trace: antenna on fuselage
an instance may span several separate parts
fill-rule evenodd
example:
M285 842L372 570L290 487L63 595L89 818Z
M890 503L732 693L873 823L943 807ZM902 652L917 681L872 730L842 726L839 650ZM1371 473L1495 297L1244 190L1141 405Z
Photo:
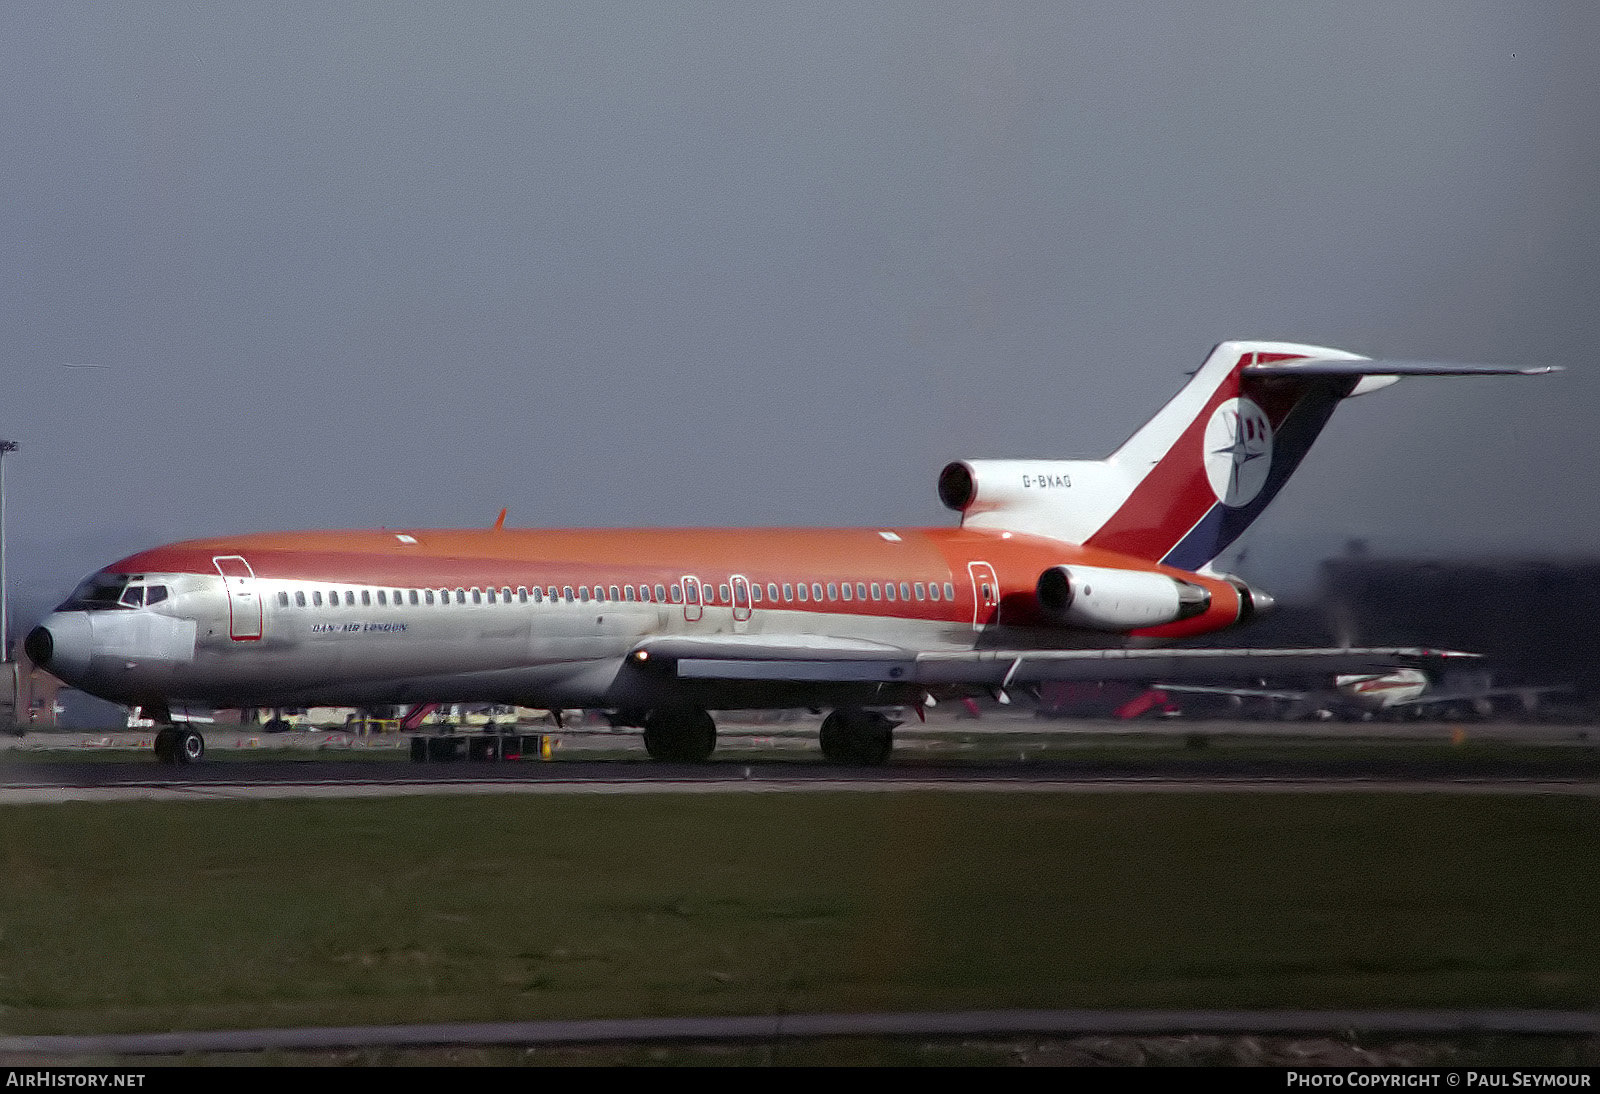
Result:
M497 532L503 530L505 520L508 512L508 508L502 508L499 513L497 518L494 523L492 530Z

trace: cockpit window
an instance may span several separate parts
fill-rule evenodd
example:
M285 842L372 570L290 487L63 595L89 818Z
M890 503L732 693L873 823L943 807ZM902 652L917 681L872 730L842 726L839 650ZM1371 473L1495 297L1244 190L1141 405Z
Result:
M61 606L59 610L110 610L124 607L120 602L128 581L128 575L101 573L93 575L82 582Z
M124 590L119 602L122 606L136 608L144 604L145 587L130 585Z

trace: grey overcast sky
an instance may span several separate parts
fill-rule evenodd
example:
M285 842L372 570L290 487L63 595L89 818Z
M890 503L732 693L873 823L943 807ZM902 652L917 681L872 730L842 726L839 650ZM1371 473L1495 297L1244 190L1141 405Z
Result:
M1389 356L1568 365L1566 375L1536 380L1414 381L1344 407L1296 479L1250 535L1245 574L1292 586L1352 536L1391 552L1593 554L1600 545L1593 438L1600 383L1589 351L1600 334L1600 8L1581 3L830 3L6 4L0 11L0 434L22 444L7 464L15 630L91 570L141 546L199 535L277 528L487 525L504 505L517 525L951 523L933 489L942 463L963 456L1101 456L1157 408L1217 340L1274 336Z

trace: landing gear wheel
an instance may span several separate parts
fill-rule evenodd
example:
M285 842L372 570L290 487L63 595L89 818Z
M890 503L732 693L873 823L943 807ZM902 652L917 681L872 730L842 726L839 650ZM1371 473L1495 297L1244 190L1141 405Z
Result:
M709 759L716 746L715 722L705 710L655 710L645 719L644 734L645 747L652 759L675 762L701 763Z
M172 764L178 762L176 757L177 731L170 727L160 729L156 734L153 743L153 751L158 761L167 764Z
M175 730L175 752L176 762L184 764L198 762L204 757L205 749L203 738L199 733L189 729Z
M825 757L832 762L875 766L885 763L892 752L894 722L879 712L835 710L824 719L819 734L821 748Z

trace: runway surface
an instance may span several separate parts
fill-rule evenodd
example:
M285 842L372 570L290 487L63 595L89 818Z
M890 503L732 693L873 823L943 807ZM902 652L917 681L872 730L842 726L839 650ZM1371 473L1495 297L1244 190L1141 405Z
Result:
M433 1024L356 1027L321 1027L94 1035L0 1036L0 1054L34 1056L129 1055L451 1045L508 1045L595 1044L655 1041L723 1041L838 1036L936 1036L1030 1034L1277 1033L1362 1033L1455 1035L1492 1033L1590 1036L1600 1033L1600 1015L1589 1011L1498 1010L1328 1011L1157 1010L1033 1010L926 1013L819 1014Z
M187 800L300 797L372 797L422 794L549 793L677 793L883 791L1094 792L1429 792L1600 795L1600 767L1592 759L1552 757L1547 760L1317 759L1170 758L992 763L901 762L875 768L794 761L681 765L620 761L402 763L374 761L258 760L163 766L149 760L122 762L0 762L0 804L106 800Z

